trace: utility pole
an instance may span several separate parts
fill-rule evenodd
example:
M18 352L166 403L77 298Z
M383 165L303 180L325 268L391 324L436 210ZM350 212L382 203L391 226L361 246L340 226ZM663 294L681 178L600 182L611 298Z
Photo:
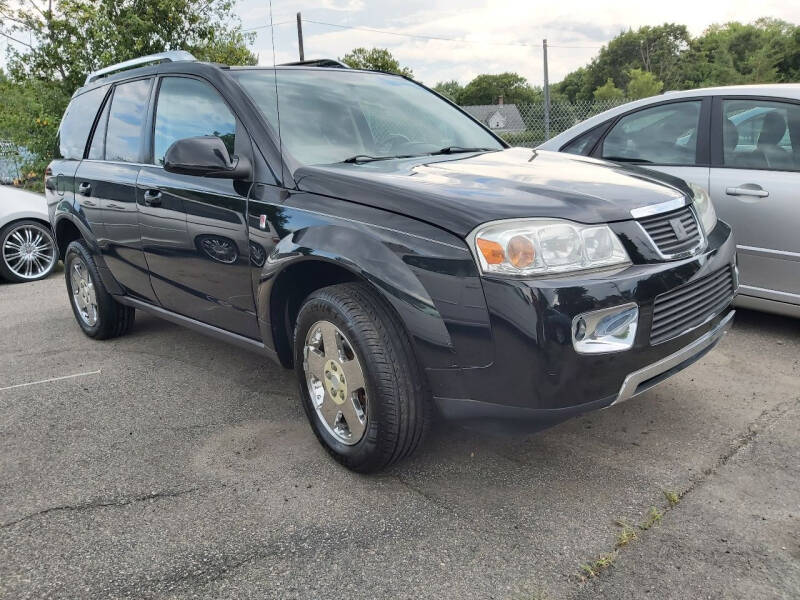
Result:
M297 12L296 19L297 17L298 48L299 46L299 57L300 61L304 61L304 53L303 38L302 25L301 12Z
M547 44L547 39L543 39L543 62L544 84L543 90L544 92L544 119L545 141L550 139L550 95L549 84L548 67Z

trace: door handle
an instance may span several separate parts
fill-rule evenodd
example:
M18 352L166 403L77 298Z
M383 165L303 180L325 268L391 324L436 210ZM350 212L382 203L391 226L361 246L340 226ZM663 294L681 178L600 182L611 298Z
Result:
M85 196L90 196L91 194L91 184L87 182L83 182L79 184L78 191L79 194Z
M161 206L161 192L157 190L148 190L144 192L144 204L147 206L156 207Z
M726 188L726 194L733 196L744 196L765 197L769 197L769 192L755 184L745 184L738 187L730 187Z

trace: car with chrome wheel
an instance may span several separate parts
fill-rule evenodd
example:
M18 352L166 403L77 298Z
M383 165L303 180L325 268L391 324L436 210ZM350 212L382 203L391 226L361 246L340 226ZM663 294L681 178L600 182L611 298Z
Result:
M17 283L35 281L47 277L56 266L59 258L50 226L47 204L43 195L5 186L0 188L0 277L10 282Z
M676 178L589 158L511 147L452 103L406 77L351 69L329 59L269 68L230 67L199 62L183 51L132 60L91 74L75 94L61 123L60 156L48 168L47 197L58 247L65 260L67 293L79 326L88 337L105 340L130 331L137 311L161 317L260 353L296 373L300 400L316 437L335 460L358 472L377 472L414 452L435 416L486 426L537 428L632 398L708 353L730 328L734 313L729 306L738 286L733 237L727 223L718 221L708 195Z

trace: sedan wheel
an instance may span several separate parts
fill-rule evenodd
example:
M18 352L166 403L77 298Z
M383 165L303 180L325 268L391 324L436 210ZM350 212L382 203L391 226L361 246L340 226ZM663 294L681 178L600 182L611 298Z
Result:
M13 224L3 232L2 241L2 251L3 271L6 276L17 282L37 280L47 276L52 270L57 262L58 256L54 240L49 230L43 224L27 221Z
M305 373L309 394L321 424L340 442L347 445L357 444L363 436L367 426L367 402L364 372L349 340L332 322L322 320L312 325L307 334L305 343L303 368Z

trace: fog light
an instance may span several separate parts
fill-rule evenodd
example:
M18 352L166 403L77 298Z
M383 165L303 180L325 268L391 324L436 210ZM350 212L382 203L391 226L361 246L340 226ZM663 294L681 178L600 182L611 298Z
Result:
M576 316L572 322L572 330L573 346L578 353L584 354L618 352L630 349L634 344L638 321L638 306L634 303L622 305L581 314Z

